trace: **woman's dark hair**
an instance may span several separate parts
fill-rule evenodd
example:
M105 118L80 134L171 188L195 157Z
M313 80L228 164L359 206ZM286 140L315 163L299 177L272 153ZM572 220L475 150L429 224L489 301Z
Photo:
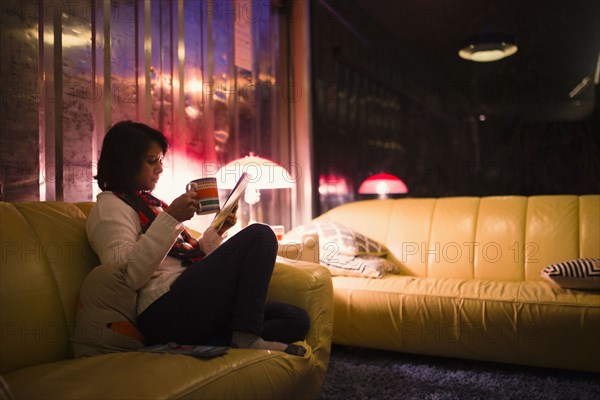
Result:
M107 190L123 192L134 190L136 176L141 170L143 163L152 143L157 143L161 148L164 156L169 146L167 140L161 132L147 125L127 120L116 123L109 129L104 138L98 165L98 174L94 177L97 179L99 188L103 191Z

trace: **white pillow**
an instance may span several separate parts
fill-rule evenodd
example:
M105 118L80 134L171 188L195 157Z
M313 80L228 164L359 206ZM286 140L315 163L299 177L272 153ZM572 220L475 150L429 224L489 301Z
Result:
M563 288L577 289L600 290L600 258L582 258L549 265L540 272L540 276L552 283L558 285Z
M379 278L388 273L399 273L399 267L385 258L388 253L387 248L378 242L339 223L328 221L314 221L308 224L295 228L286 234L286 238L299 237L305 234L319 234L320 258L321 264L329 268L333 276L358 276L374 278Z
M318 233L321 249L325 244L332 245L337 245L339 253L350 255L376 255L381 256L386 255L388 251L383 245L372 239L349 228L342 224L330 221L314 221L308 224L295 228L290 232L300 235L311 233Z
M382 278L386 273L391 272L397 267L392 263L383 257L363 255L357 256L350 256L338 254L339 255L326 255L321 257L321 264L329 268L332 276L350 276L374 278Z

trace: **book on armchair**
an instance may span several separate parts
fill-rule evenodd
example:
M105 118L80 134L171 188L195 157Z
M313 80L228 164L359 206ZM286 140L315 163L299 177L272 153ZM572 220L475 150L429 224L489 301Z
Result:
M225 354L229 351L229 347L223 346L193 345L183 345L172 342L169 343L150 346L139 349L137 351L158 353L181 354L197 357L208 358L216 357Z

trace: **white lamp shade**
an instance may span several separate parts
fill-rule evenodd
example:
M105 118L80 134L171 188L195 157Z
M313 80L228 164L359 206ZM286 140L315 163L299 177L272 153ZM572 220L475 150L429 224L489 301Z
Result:
M408 189L405 183L399 178L393 175L384 173L376 174L364 180L357 191L361 194L373 194L384 195L391 194L408 193Z
M217 171L216 177L217 179L217 184L220 189L233 189L241 174L245 172L248 173L248 183L257 189L268 189L289 188L293 187L295 181L283 167L274 161L263 158L250 153L251 155L231 161Z
M487 33L474 38L468 45L458 51L459 56L464 59L476 62L491 62L500 60L511 56L517 52L518 48L511 36Z

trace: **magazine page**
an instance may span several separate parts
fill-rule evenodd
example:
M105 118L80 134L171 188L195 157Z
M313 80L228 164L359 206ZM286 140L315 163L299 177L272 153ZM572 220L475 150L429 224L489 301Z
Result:
M139 349L137 351L158 353L181 354L190 355L196 357L210 358L222 355L227 353L230 347L222 346L192 345L183 345L172 342L169 343L151 346Z
M232 212L238 204L241 197L244 193L248 184L249 175L245 172L243 172L224 204L220 210L215 216L208 228L213 228L218 232L227 218Z

